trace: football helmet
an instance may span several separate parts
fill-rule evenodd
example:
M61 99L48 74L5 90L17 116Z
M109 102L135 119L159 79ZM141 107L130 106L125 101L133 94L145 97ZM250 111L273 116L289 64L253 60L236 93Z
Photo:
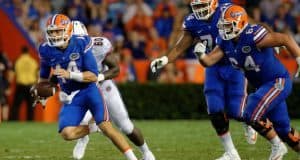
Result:
M241 7L237 5L230 5L223 10L217 26L219 31L220 36L225 40L229 40L234 38L241 34L248 24L248 16L245 10Z
M73 29L73 34L76 35L86 35L84 36L88 35L88 34L87 30L85 26L82 22L78 21L72 21Z
M194 14L197 19L202 20L207 20L215 11L218 6L218 0L191 0L191 1L190 5Z
M59 47L63 46L67 44L72 35L72 32L73 28L70 19L66 16L62 14L55 14L48 19L46 25L46 36L48 43L50 46Z

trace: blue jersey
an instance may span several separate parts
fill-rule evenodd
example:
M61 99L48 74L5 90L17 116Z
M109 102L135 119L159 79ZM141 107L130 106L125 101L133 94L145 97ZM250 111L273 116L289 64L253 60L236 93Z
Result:
M52 69L61 68L69 71L78 72L88 71L92 72L97 75L98 73L97 64L95 59L91 51L92 43L91 39L87 36L75 36L73 35L70 40L67 48L63 50L56 47L51 47L46 43L42 44L39 49L39 54L41 62L40 77L48 79L52 68ZM59 83L61 87L62 91L66 92L68 94L74 91L85 88L92 83L85 83L59 78Z
M216 45L215 41L218 36L218 30L217 26L219 18L220 18L222 9L231 4L229 3L224 3L223 5L219 4L219 7L217 7L214 14L207 20L197 20L193 12L190 14L185 18L182 26L184 30L189 32L194 39L202 42L206 42L207 46L206 51L206 53L209 53ZM229 61L225 58L224 58L218 63L229 64L230 64Z
M235 43L231 40L222 40L220 36L217 39L217 43L223 51L224 53L229 59L233 66L242 69L250 83L257 87L265 83L273 80L280 77L287 77L289 76L288 72L278 59L275 57L273 48L265 48L261 49L256 47L256 44L260 42L267 34L267 30L263 27L259 25L248 25L245 29L241 34L239 38L238 42Z

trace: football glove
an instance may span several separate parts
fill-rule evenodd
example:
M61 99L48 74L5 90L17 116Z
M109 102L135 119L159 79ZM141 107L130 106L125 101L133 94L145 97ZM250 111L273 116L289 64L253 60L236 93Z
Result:
M300 73L300 56L296 58L296 60L298 67L296 72L295 77L298 78Z
M155 59L151 62L150 67L152 72L154 73L158 71L158 69L160 69L164 67L164 66L168 64L168 58L167 56L163 56L163 57Z
M196 55L198 59L202 56L201 55L205 53L206 49L207 42L205 40L202 44L202 42L199 42L195 45L194 50L195 51L193 51L195 55Z

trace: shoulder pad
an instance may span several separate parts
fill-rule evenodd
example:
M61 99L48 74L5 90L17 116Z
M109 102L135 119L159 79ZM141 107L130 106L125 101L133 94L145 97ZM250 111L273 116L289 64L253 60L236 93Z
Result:
M92 37L93 44L93 53L95 54L94 52L101 52L102 54L106 54L110 52L112 49L112 45L110 41L105 37Z
M183 29L187 30L194 25L196 20L197 20L194 14L192 13L190 14L184 18L184 21L182 25Z

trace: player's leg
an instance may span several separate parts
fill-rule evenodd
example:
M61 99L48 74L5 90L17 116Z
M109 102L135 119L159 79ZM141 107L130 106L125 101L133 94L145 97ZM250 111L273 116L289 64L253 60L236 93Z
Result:
M81 120L84 116L84 115L87 110L86 108L73 104L65 104L62 108L59 117L59 132L64 139L67 140L73 140L78 139L83 137L91 132L89 126L87 125L81 125L79 126Z
M89 135L85 135L85 136L77 140L75 147L74 145L73 154L73 158L76 159L82 159L84 156L87 145L89 141ZM85 115L81 122L80 121L80 125L88 125L90 130L90 133L96 130L98 130L98 126L94 122L88 123L91 121L92 117L92 115L90 111L88 110Z
M206 101L208 108L207 110L212 124L217 134L218 135L225 150L225 152L221 158L218 159L220 160L225 159L229 157L233 157L236 159L240 159L240 158L236 149L233 143L229 130L229 121L225 113L224 112L224 104L225 106L224 98L225 100L224 93L224 85L217 72L216 68L212 67L206 69L206 73L205 86L204 90Z
M243 74L239 71L234 69L231 73L227 83L225 92L226 92L225 96L226 100L226 104L225 104L227 111L228 116L235 119L239 121L242 121L242 115L246 105L247 93L247 86L248 84L246 79ZM249 125L247 125L244 121L243 124L243 129L244 127L246 141L250 144L255 144L257 140L257 132Z
M119 132L114 128L109 120L109 115L108 110L106 104L104 104L103 96L101 96L98 89L96 87L94 90L90 90L87 94L91 94L91 96L89 96L87 100L88 100L90 104L89 108L96 122L103 133L105 135L110 139L113 143L125 156L128 160L137 160L137 159L131 148L129 144L120 132Z
M283 102L276 106L276 109L271 110L268 114L269 119L271 120L276 131L281 139L285 142L295 151L299 153L300 153L300 136L297 130L296 129L291 127L289 118L288 113L286 102Z
M275 106L279 105L287 96L290 90L284 78L280 78L275 81L270 82L265 84L258 89L255 93L249 95L247 105L245 110L243 116L247 123L251 124L254 129L261 135L267 139L271 144L272 148L272 152L269 159L278 158L282 158L286 152L286 148L276 133L273 127L271 122L267 120L268 113L274 109L278 109Z
M140 130L134 126L132 122L129 118L128 113L126 109L120 94L117 88L113 82L109 80L110 81L105 81L101 86L109 111L110 117L117 127L119 127L123 133L127 135L127 136L139 149L142 152L144 160L155 160L155 158L153 154L150 150Z

